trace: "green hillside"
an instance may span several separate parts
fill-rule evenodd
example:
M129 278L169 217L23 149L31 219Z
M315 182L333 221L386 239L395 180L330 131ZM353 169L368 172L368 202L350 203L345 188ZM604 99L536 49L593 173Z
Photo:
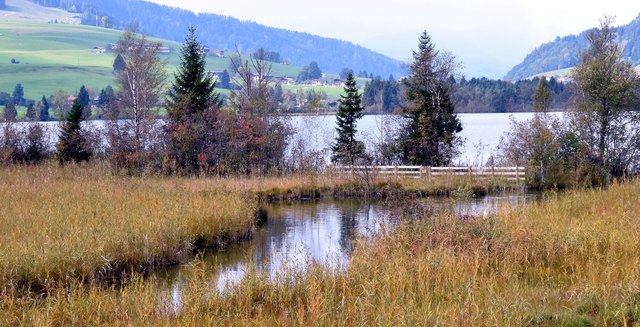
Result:
M104 47L108 44L116 42L121 32L114 30L81 25L34 23L21 20L9 20L5 19L0 22L0 83L0 91L11 92L17 83L22 83L25 89L25 97L36 100L43 95L49 95L61 88L73 93L82 85L98 90L113 83L112 65L115 56L111 53L96 54L91 51L95 46ZM168 62L168 71L173 72L179 60L178 51L181 44L161 39L163 44L175 50L170 54L161 54ZM273 64L273 76L296 76L300 69L293 66ZM209 70L222 70L228 68L228 58L210 56L207 60ZM12 59L18 60L20 64L11 64Z

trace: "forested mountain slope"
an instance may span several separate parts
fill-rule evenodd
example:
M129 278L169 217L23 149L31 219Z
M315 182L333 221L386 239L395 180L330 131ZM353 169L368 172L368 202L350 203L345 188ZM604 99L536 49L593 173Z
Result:
M504 79L515 80L526 78L541 73L572 67L580 62L580 52L588 48L589 44L587 37L589 31L585 31L577 35L571 35L563 37L558 37L552 42L546 43L538 47L525 58L523 62L517 65L508 72ZM618 41L623 47L623 57L636 65L640 64L640 14L636 19L626 25L621 26L617 29L618 35Z

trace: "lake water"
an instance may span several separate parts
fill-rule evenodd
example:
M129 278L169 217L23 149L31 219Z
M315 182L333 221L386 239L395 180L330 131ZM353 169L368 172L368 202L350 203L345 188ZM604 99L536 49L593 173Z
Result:
M456 165L470 165L477 166L485 162L490 155L495 152L501 138L510 128L511 119L520 122L532 118L534 113L483 113L481 114L459 114L463 129L460 135L464 141L460 155L453 160ZM310 147L316 150L327 149L336 137L335 126L335 116L331 115L324 116L292 116L291 122L298 132L294 137L310 143ZM364 140L369 150L384 137L398 122L396 117L379 115L366 115L358 123L359 139ZM562 113L555 113L559 117Z
M209 276L212 292L224 292L242 279L250 269L256 269L270 278L274 278L283 272L303 271L312 264L317 263L329 268L344 270L348 266L355 239L359 237L369 237L393 228L398 212L397 204L381 202L370 202L356 199L344 201L323 200L288 204L273 204L265 207L268 218L265 224L257 228L254 237L251 241L233 246L227 250L208 254L199 259L216 272ZM415 200L439 210L463 215L483 216L540 199L541 194L510 193L458 200L440 197ZM165 302L168 294L171 303L179 307L180 299L191 265L187 264L164 275L160 282L159 288L165 291Z
M476 166L485 161L495 151L500 139L510 128L510 122L512 118L519 122L533 117L533 113L486 113L482 114L459 114L463 129L460 136L464 139L464 144L458 157L453 160L456 165L472 165ZM306 115L304 116L293 116L289 117L291 124L296 131L290 143L295 144L299 141L304 143L308 150L324 150L326 158L329 158L329 147L332 143L336 135L335 128L335 115L312 116ZM364 140L370 150L374 144L379 143L381 138L386 138L391 129L398 124L397 117L385 115L366 115L358 123L359 139ZM47 127L51 148L57 140L58 122L41 123ZM104 128L104 121L91 121L90 125L92 129L100 131ZM20 127L30 123L19 123Z

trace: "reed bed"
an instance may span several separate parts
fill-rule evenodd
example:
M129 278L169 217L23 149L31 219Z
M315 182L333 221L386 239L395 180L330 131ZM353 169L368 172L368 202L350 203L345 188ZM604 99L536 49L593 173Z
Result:
M228 242L251 234L256 203L251 198L238 192L219 190L214 181L200 182L196 188L190 179L178 178L134 178L114 176L97 166L90 167L46 165L39 167L13 167L0 169L0 236L0 296L8 296L26 292L46 293L52 286L64 286L74 281L97 282L109 279L119 280L122 274L145 271L158 266L177 263L188 256L195 248L224 246Z
M157 285L153 276L121 289L102 290L95 288L72 287L47 298L44 303L26 299L8 298L1 303L4 315L0 320L2 324L71 325L324 325L402 325L537 326L631 326L640 319L640 203L640 182L614 185L607 190L571 191L559 196L551 195L542 203L515 208L492 217L462 220L454 216L432 215L429 207L409 206L398 214L403 220L393 231L384 231L374 239L360 239L347 273L316 267L304 272L292 272L274 281L253 271L230 293L220 295L212 285L211 276L215 276L215 269L197 261L186 269L181 301L177 307L170 301L167 289Z

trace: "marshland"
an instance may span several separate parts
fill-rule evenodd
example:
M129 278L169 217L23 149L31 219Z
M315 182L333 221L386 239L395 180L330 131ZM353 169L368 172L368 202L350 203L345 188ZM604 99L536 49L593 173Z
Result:
M540 46L504 79L466 78L454 54L436 46L436 35L423 30L405 63L348 42L271 28L226 17L222 25L217 15L124 0L63 2L0 0L0 88L15 85L12 94L0 90L0 235L0 325L128 326L133 325L309 325L634 326L640 318L640 181L640 88L635 45L640 18L618 29L611 16L604 16L596 28ZM238 38L234 48L220 48L228 38Z

